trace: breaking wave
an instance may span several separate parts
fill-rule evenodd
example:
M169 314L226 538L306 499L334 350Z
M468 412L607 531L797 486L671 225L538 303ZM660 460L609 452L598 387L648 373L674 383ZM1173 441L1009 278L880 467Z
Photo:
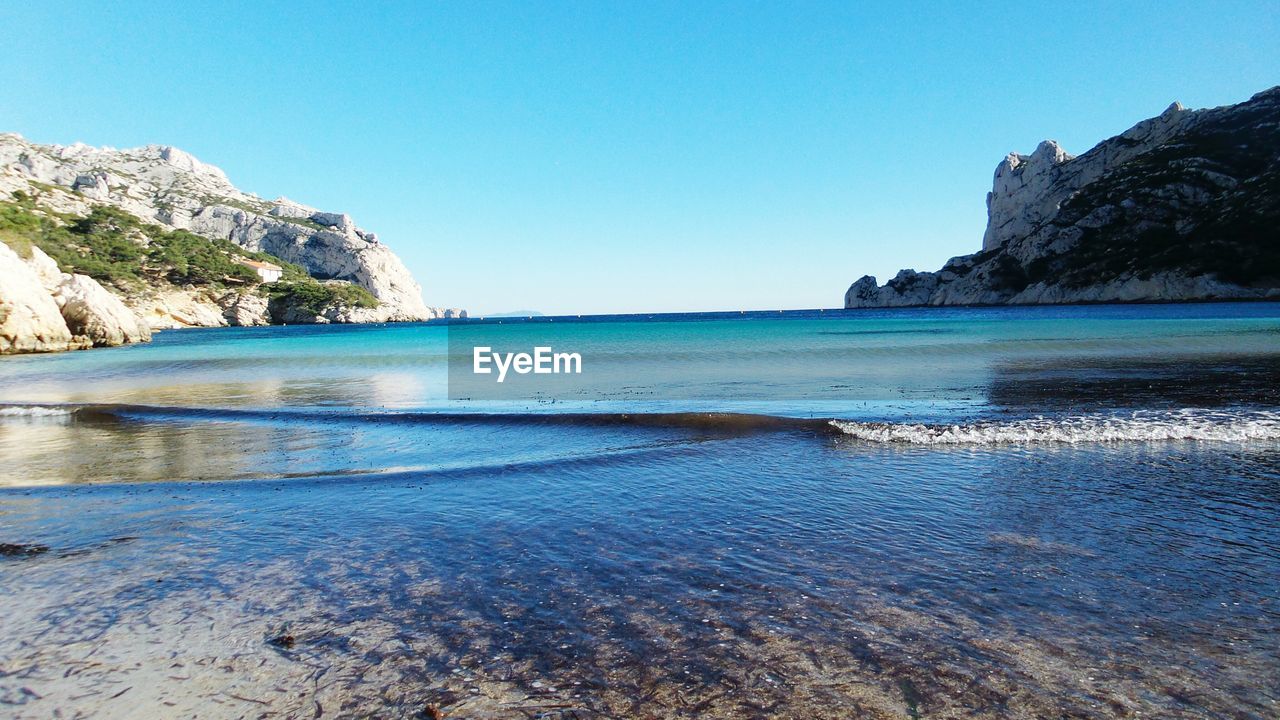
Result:
M0 416L9 417L58 417L71 415L76 409L68 407L46 406L4 406L0 408Z
M1064 444L1093 444L1172 441L1240 442L1280 440L1280 410L1256 409L1192 409L1029 417L1020 419L925 423L796 417L732 412L541 412L415 412L303 409L245 409L95 404L0 405L0 417L19 419L56 419L95 423L170 422L225 422L329 424L392 424L408 426L463 425L654 427L723 434L742 434L791 431L835 436L867 443L927 446Z
M984 421L956 424L917 424L832 420L831 425L847 436L866 442L927 446L950 445L1053 444L1078 444L1179 441L1241 442L1280 439L1280 412L1270 411L1223 412L1219 411L1181 410L1167 412L1143 411L1125 415L1086 415L1055 417L1038 417L1006 421Z

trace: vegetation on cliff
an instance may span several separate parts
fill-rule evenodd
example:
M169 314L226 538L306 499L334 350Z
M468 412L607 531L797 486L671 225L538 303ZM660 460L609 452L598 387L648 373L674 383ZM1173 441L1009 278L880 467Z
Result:
M257 291L318 315L327 308L337 306L373 308L379 303L367 289L347 283L323 283L311 277L302 267L265 253L251 252L223 239L209 239L184 230L169 229L145 222L121 209L98 204L85 216L60 214L39 207L35 197L19 191L9 201L0 201L0 239L25 258L33 245L52 257L64 272L83 274L126 294L163 283L219 289L260 286ZM256 271L242 263L245 259L276 264L283 269L280 281L263 286Z
M321 315L326 308L337 306L360 308L375 308L379 303L366 288L347 283L321 283L309 277L290 279L287 275L280 281L267 286L269 296L274 300L302 308L315 315Z
M1055 223L1062 227L1079 227L1079 242L1069 253L1047 254L1028 268L1031 282L1055 276L1064 284L1075 288L1102 282L1126 272L1145 278L1160 272L1175 271L1191 275L1210 275L1246 287L1274 287L1280 284L1280 129L1280 102L1253 102L1189 130L1180 137L1114 170L1064 202Z
M845 294L845 307L1022 304L1077 302L1128 302L1280 298L1280 86L1232 106L1190 111L1175 103L1158 116L1143 121L1077 157L1067 153L1053 141L1046 140L1030 155L1011 154L998 165L988 199L988 224L982 252L953 258L938 272L904 271L881 287L871 275L857 280Z

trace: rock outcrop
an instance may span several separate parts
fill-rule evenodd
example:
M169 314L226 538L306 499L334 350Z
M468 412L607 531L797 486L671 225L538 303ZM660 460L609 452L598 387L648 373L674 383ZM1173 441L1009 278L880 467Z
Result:
M85 347L85 343L74 339L56 303L45 287L36 269L26 263L4 243L0 243L0 354L31 352L52 352Z
M50 352L146 342L151 339L151 329L118 298L89 276L60 272L55 262L38 248L30 248L31 257L25 260L4 243L0 243L0 354L35 352Z
M845 292L845 308L909 306L1171 301L1280 298L1280 90L1277 86L1235 106L1193 111L1176 104L1076 157L1048 139L1030 155L1010 154L998 165L987 201L988 223L980 252L951 259L937 273L905 270L881 287L871 275L860 278Z
M362 308L361 321L413 321L443 317L443 311L424 305L420 287L397 256L372 233L357 227L349 215L321 211L283 198L271 201L238 190L220 169L204 163L177 148L155 145L132 149L95 148L80 144L66 146L34 144L15 134L0 134L0 198L17 191L39 196L40 204L58 212L85 215L95 204L108 204L163 227L186 230L207 238L227 240L251 252L264 252L298 265L319 280L343 280L367 289L378 300L378 308ZM190 296L189 302L206 306L203 312L181 312L166 321L161 314L166 299L141 298L146 306L138 310L158 327L225 324L233 319L255 322L266 315L241 309L228 313L211 298Z
M268 310L268 299L260 295L244 293L229 293L217 301L223 309L223 316L228 325L246 327L268 325L272 322Z
M71 334L88 340L94 347L115 346L130 343L151 341L151 328L142 321L114 295L90 277L78 274L64 274L63 279L53 291L52 295Z
M226 298L205 290L176 288L159 288L141 295L134 295L129 298L130 303L153 329L159 330L198 327L219 327L231 324L227 316L227 308L238 304L239 298Z

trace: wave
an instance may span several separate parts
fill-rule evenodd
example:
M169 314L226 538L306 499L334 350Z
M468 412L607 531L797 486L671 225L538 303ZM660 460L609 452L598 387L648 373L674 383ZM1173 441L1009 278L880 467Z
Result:
M71 415L75 412L75 407L53 406L27 406L6 406L0 407L0 416L11 417L63 417Z
M1272 411L1243 411L1231 412L1184 409L1176 411L1141 411L1126 415L1083 415L1056 417L1038 417L1004 421L985 421L957 424L927 424L862 422L833 419L830 424L848 437L871 443L931 446L960 445L1090 444L1177 441L1240 442L1280 439L1280 413Z
M118 404L66 404L38 406L0 406L0 414L30 414L69 415L80 421L107 423L142 421L186 421L339 423L492 425L496 424L566 426L629 426L734 432L775 431L791 429L830 432L827 418L799 418L761 414L725 412L526 412L378 411L374 410L282 408L278 409L248 409Z
M1280 440L1280 410L1221 410L1191 409L1121 413L1041 416L1007 420L978 420L956 423L921 423L797 417L729 412L435 412L289 408L275 409L243 409L108 404L28 405L0 405L0 417L62 417L90 423L173 422L236 422L338 424L572 426L668 428L729 435L788 431L827 435L873 444L928 446L1058 444L1094 444L1173 441L1242 442Z

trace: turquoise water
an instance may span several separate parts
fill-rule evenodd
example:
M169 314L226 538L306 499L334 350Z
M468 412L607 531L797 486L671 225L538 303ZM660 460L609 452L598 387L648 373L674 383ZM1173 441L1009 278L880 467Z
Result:
M1208 305L824 312L569 319L483 324L197 330L161 333L150 346L0 360L0 587L0 703L17 718L81 713L124 718L145 707L163 715L412 716L433 705L456 717L1277 717L1280 706L1280 305ZM477 341L513 349L545 344L582 353L584 374L495 391L456 373Z
M1030 413L1074 403L1084 410L1113 403L1137 407L1215 404L1272 404L1271 370L1280 351L1280 314L1272 304L867 311L551 318L528 322L234 328L160 333L152 344L87 353L6 358L0 365L0 391L9 402L112 403L195 407L384 409L398 411L583 411L588 412L727 411L856 419L949 418L1009 411ZM470 371L472 345L528 350L540 344L581 353L585 368L581 376L511 376L504 386ZM1145 381L1156 389L1144 394L1137 386Z

